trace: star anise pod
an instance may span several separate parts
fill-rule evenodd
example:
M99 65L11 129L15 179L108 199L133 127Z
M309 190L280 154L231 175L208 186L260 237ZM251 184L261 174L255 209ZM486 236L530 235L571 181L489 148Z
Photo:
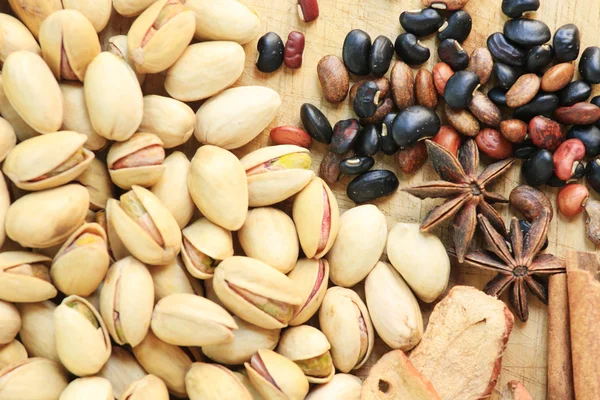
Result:
M543 302L548 304L548 293L546 284L536 276L565 272L565 262L551 254L538 254L544 245L551 217L548 209L543 209L539 216L532 224L528 233L524 235L517 218L512 218L510 230L510 248L505 237L496 230L485 216L479 214L478 219L486 241L491 251L471 251L466 255L465 264L498 272L497 276L487 283L483 290L489 295L498 297L510 286L510 303L516 311L519 318L524 322L528 319L528 299L527 288Z
M446 202L430 211L420 225L422 231L428 231L448 219L454 216L454 240L457 258L462 263L477 226L477 212L483 214L500 233L506 234L504 222L498 213L490 204L497 203L509 203L506 198L496 193L487 191L485 186L508 170L514 161L512 157L495 163L486 168L482 173L478 175L479 159L479 153L475 140L468 138L459 150L458 158L443 147L430 140L426 141L429 157L435 170L442 180L430 182L402 189L412 195L422 199L429 198L448 198Z

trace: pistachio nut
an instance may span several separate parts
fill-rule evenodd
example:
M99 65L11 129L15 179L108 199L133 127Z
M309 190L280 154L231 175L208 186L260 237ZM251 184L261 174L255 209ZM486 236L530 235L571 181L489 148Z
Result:
M21 317L16 307L11 303L0 300L0 346L7 344L13 341L21 328Z
M281 210L269 207L264 207L249 210L246 220L242 228L238 232L238 238L246 255L264 262L283 273L286 274L293 269L298 258L299 249L298 238L295 226L291 218Z
M88 166L95 157L93 153L83 147L87 139L86 135L70 131L61 131L35 137L20 143L9 153L3 165L3 173L18 187L25 190L35 191L53 188L63 185L73 180L86 170Z
M23 251L13 251L0 253L0 300L12 302L38 302L53 298L57 295L57 290L52 284L48 270L50 259L42 255Z
M153 278L155 298L155 303L163 298L173 294L179 293L194 294L199 296L203 296L203 288L199 281L193 278L187 271L180 257L176 257L174 260L167 264L159 266L154 266L148 270Z
M306 400L359 400L361 391L362 384L361 379L353 375L343 373L339 373L334 375L331 381L327 383L315 386L311 391L306 398Z
M107 25L109 21L112 9L112 0L61 0L64 8L67 9L77 10L90 20L96 32L100 33Z
M339 211L337 201L329 187L321 178L315 177L309 184L296 195L293 205L293 217L298 233L300 243L305 254L309 258L321 258L330 250L336 238L338 232L339 216Z
M73 380L65 389L58 400L79 400L83 399L90 400L114 400L113 390L111 384L107 379L100 377L86 377Z
M10 124L13 129L16 136L19 141L23 141L32 137L39 135L40 133L36 131L27 124L19 115L9 102L4 91L2 75L0 77L0 113Z
M173 260L180 250L181 242L181 232L177 223L170 212L164 207L158 198L147 189L134 185L131 190L120 197L120 201L109 199L107 207L109 223L113 225L116 232L128 251L143 263L151 265L163 265Z
M47 248L62 243L78 228L82 225L86 217L89 204L89 193L82 185L70 184L60 187L27 194L16 201L8 208L5 227L7 236L24 247L37 248Z
M0 248L4 245L6 238L5 222L7 216L7 212L10 206L10 195L4 176L0 171Z
M232 342L219 344L203 346L202 351L206 356L215 361L222 364L237 365L249 362L252 356L260 349L275 349L280 338L281 329L265 329L251 324L243 320L236 316L232 317L239 329L232 331L234 338Z
M324 383L328 382L333 378L335 371L330 351L331 345L323 333L314 327L306 325L301 325L287 329L282 335L281 339L277 348L277 352L287 358L296 363L307 377L309 383Z
M108 44L107 51L124 60L135 74L137 78L140 85L144 83L146 75L145 73L141 73L136 71L134 62L129 56L127 44L127 35L117 35L108 39ZM156 0L151 0L152 3Z
M49 67L39 55L28 51L17 51L10 54L5 60L2 72L4 93L11 105L18 114L27 124L40 133L49 133L59 131L63 121L63 101L59 86Z
M109 254L112 260L116 260L117 261L121 259L131 255L119 237L113 225L109 216L110 214L108 207L107 209L96 212L95 217L95 222L102 226L105 231L107 235L108 245ZM108 200L107 203L108 206Z
M200 218L192 224L185 228L182 232L183 239L181 248L182 250L182 258L189 273L194 277L200 279L209 279L213 277L214 271L219 262L234 255L232 235L231 232L213 223L205 218Z
M233 372L234 374L246 389L247 389L251 396L252 400L263 400L262 396L251 383L245 371L241 372Z
M431 303L444 293L448 285L450 272L450 262L445 247L439 238L432 234L421 231L418 224L404 223L397 223L389 233L387 243L387 254L392 265L399 273L418 298L427 303Z
M98 373L110 356L112 348L109 334L102 318L96 309L84 299L78 296L69 296L64 299L54 312L54 318L57 352L62 364L73 374L79 376L92 375Z
M42 23L48 16L56 11L63 9L63 5L61 0L49 0L41 2L34 0L8 0L9 3L12 9L19 18L27 27L36 38L38 38L40 27Z
M9 152L15 147L17 139L15 132L13 128L9 122L5 118L0 118L0 162L4 161Z
M235 42L227 41L213 41L193 44L187 47L179 59L168 69L165 81L165 88L169 95L178 100L187 102L205 99L210 97L229 87L240 78L244 68L245 60L245 52L241 45Z
M12 364L20 363L28 358L28 356L25 347L17 340L13 340L5 345L0 346L0 370Z
M4 400L47 399L59 399L59 397L68 384L67 374L60 364L50 360L34 357L8 366L0 370L0 398Z
M280 399L303 400L307 394L309 389L309 383L302 370L297 364L283 356L271 350L265 349L260 349L252 358L250 362L244 364L250 380L260 394L267 399Z
M220 365L203 363L193 363L190 369L186 374L185 379L186 390L190 400L222 400L226 399L247 400L252 400L250 393L233 373L232 371Z
M113 388L113 393L115 397L120 399L122 395L127 389L131 385L138 380L146 376L146 372L144 370L131 353L120 347L114 345L110 357L106 363L98 373L97 376L103 377L110 381Z
M185 5L194 12L196 20L196 25L195 38L202 41L207 40L229 40L244 44L249 42L255 38L260 32L260 19L257 11L238 1L234 0L209 1L201 0L186 0Z
M195 124L195 114L191 108L186 104L180 101L167 97L155 95L148 95L143 97L144 107L143 119L139 128L141 131L154 133L163 143L165 148L172 148L180 145L186 143L193 133ZM191 85L193 82L188 81L186 85ZM194 65L194 70L198 68L198 65Z
M138 72L145 73L158 73L167 69L177 61L191 41L195 30L195 14L184 5L185 0L158 0L144 11L140 16L136 18L128 32L128 46L129 56L133 61Z
M157 0L113 0L113 5L116 11L120 14L126 17L130 17L138 15L155 2Z
M83 81L89 64L101 51L98 35L90 21L79 11L66 9L57 11L46 18L40 27L39 38L43 57L57 80L65 79Z
M100 297L100 312L105 323L108 331L115 342L120 345L129 344L134 347L142 341L149 329L154 303L154 288L152 278L146 266L132 257L126 257L113 264L106 275Z
M159 378L152 374L148 374L142 378L135 381L130 384L119 398L119 400L169 400L169 395L168 390L164 382Z
M91 123L95 132L109 140L122 141L127 140L139 128L143 115L143 95L138 81L133 71L124 60L108 52L100 52L89 65L84 81L84 94Z
M114 193L114 186L112 182L106 165L101 160L94 158L89 164L86 170L82 174L77 177L77 181L87 188L90 198L89 208L93 211L98 211L106 208L108 199L112 198Z
M108 152L107 157L107 164L112 181L118 186L123 189L128 190L134 185L146 187L152 186L162 177L165 168L162 164L165 158L165 153L162 141L154 134L142 132L138 132L125 141L114 143Z
M365 278L377 263L385 247L387 238L387 225L385 215L374 205L363 205L348 210L341 215L337 237L327 256L329 262L331 279L337 286L352 287Z
M289 198L304 188L315 177L314 172L310 170L312 160L308 149L293 145L278 145L259 149L247 155L240 160L246 172L248 182L249 202L250 207L256 207L274 204Z
M300 292L302 302L298 305L294 307L293 317L289 324L292 326L300 325L308 321L318 310L322 302L326 292L329 280L329 265L326 259L311 259L305 258L297 261L296 265L288 276L292 281L294 285Z
M181 229L187 226L193 215L195 210L195 206L188 189L187 179L190 167L190 162L185 154L179 151L174 151L163 161L164 171L162 176L150 189L162 203L172 214Z
M215 146L207 145L199 148L192 159L188 179L188 188L193 201L204 216L214 223L230 231L237 231L243 226L248 210L248 193L246 177L241 163L231 152Z
M419 305L414 295L402 277L394 268L382 262L378 262L365 280L365 288L366 302L372 322L377 333L387 345L394 349L400 349L406 352L415 347L421 340L423 333L423 319Z
M54 311L57 306L51 301L47 300L42 302L34 303L21 303L17 305L21 316L22 324L19 334L21 340L30 357L42 357L53 361L60 362L57 352L55 342Z
M213 287L216 294L227 308L241 318L253 324L266 329L274 329L286 327L293 316L294 306L300 304L301 298L297 295L298 290L290 279L282 273L262 262L248 257L233 256L220 263L215 272L213 280Z
M201 143L214 145L226 149L233 149L238 148L248 143L261 133L273 120L281 104L281 99L278 93L268 87L254 86L245 86L228 89L207 100L197 111L196 116L195 136Z
M24 24L16 18L8 14L0 13L0 66L9 54L16 51L24 50L33 52L39 55L41 54L40 46L38 44L36 40Z
M367 361L373 348L375 336L369 313L366 306L354 290L340 287L332 287L327 290L319 312L319 321L321 329L331 344L331 351L335 367L340 371L346 373L359 368Z

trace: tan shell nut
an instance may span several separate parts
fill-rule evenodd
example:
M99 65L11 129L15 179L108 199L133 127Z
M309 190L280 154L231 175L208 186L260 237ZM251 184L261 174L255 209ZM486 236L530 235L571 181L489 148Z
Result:
M83 81L89 64L101 51L99 40L95 29L91 22L81 13L75 10L60 10L50 15L41 25L39 38L43 57L57 80L65 79Z
M215 269L219 262L234 255L233 241L231 232L213 223L209 220L205 218L200 218L192 224L186 227L182 232L183 240L181 248L181 252L182 258L189 273L194 277L200 279L209 279L213 277Z
M20 338L30 357L42 357L60 363L56 348L54 321L54 311L57 307L51 300L34 303L21 303L17 305L21 316L22 326L19 334Z
M9 152L15 147L17 141L17 137L15 131L10 123L6 119L0 118L0 162L4 161Z
M155 2L157 0L113 0L113 5L116 11L120 14L126 17L131 17L139 14Z
M155 302L172 294L180 293L193 294L200 296L204 296L204 289L201 283L190 275L187 271L180 257L176 257L173 261L167 264L159 266L154 266L148 270L152 276L154 286Z
M12 364L20 363L28 358L26 350L22 344L18 340L14 340L0 347L0 370Z
M96 374L106 362L110 356L112 347L111 346L110 337L102 318L96 309L84 299L78 296L69 296L54 310L54 317L57 352L62 364L72 373L78 376L84 376Z
M10 124L14 130L19 141L23 141L29 138L39 135L40 133L36 131L27 124L19 115L9 102L4 91L3 80L0 74L0 113Z
M319 312L319 321L321 329L330 343L334 365L340 371L346 373L359 368L367 361L373 348L375 335L368 310L358 295L353 290L339 287L331 287L327 291Z
M130 384L125 391L119 398L119 400L169 400L169 394L165 383L159 378L152 374L148 374L142 378L135 381Z
M45 399L58 399L61 394L68 384L67 373L58 363L42 358L29 358L18 363L10 365L0 370L0 398L4 400Z
M8 210L10 206L10 194L7 185L6 181L2 173L0 171L0 248L4 245L6 238L6 232L5 223L7 215Z
M16 18L7 14L0 13L0 64L3 63L8 55L13 52L23 50L33 52L39 55L42 53L36 40L24 24Z
M61 395L59 400L79 400L83 399L90 400L114 400L113 390L111 384L107 379L100 377L87 377L83 378L79 378L72 381L65 389Z
M57 295L57 291L51 282L48 267L50 263L50 258L39 254L21 251L0 253L0 300L11 302L24 303L38 302L53 298Z
M100 301L100 311L108 331L115 342L120 345L129 344L134 347L142 341L149 329L154 303L154 288L152 278L146 266L132 257L127 257L116 262L110 267L101 290Z
M117 35L108 39L108 44L107 51L113 54L127 63L136 76L141 86L144 83L146 75L145 73L141 73L136 71L134 62L129 56L127 42L127 35ZM153 2L156 0L150 0Z
M76 10L82 13L85 17L89 19L93 26L96 32L100 33L108 25L112 10L112 0L61 0L62 3L65 9L69 9Z
M102 149L107 144L107 139L97 134L91 123L86 103L83 85L79 82L61 82L59 85L63 96L64 104L64 110L63 129L80 133L87 136L87 140L84 145L85 148L94 151Z
M97 375L98 376L108 379L111 383L115 397L120 398L127 388L136 381L146 376L146 372L141 366L130 352L118 346L114 346L110 357L104 366Z
M195 125L195 114L191 108L186 104L180 101L167 97L155 95L148 95L143 97L144 109L143 118L139 130L153 133L161 139L165 148L172 148L180 145L186 143L193 133ZM192 84L188 80L187 85ZM196 64L193 69L197 68Z
M253 399L248 391L232 371L220 365L203 363L193 363L185 378L186 389L190 400L221 400L225 399L248 400Z
M294 316L289 325L296 326L305 323L316 313L322 302L326 292L329 280L329 265L326 259L309 259L305 258L299 260L294 268L288 276L292 281L295 287L299 289L302 300L300 304L294 307Z
M240 160L247 174L250 207L257 207L275 204L292 196L304 188L315 177L314 172L310 170L312 160L308 149L293 145L278 145L259 149L247 155Z
M34 0L9 0L9 3L12 9L19 18L29 29L36 38L38 37L40 26L45 19L54 12L63 9L63 5L61 0L49 0L41 2Z
M325 384L315 386L305 399L307 400L359 400L362 386L361 379L353 375L343 373L339 373L334 375L331 381Z
M11 303L0 300L0 347L13 341L21 328L21 319L18 309Z
M86 187L89 193L90 199L90 210L94 211L98 211L105 208L109 199L114 197L114 186L112 182L107 168L103 161L94 158L83 173L77 177L77 181Z

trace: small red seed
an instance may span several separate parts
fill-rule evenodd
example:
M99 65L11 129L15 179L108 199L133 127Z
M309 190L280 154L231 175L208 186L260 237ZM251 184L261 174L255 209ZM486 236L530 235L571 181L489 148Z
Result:
M461 144L461 137L459 133L453 128L449 126L441 126L439 132L431 139L436 143L443 147L450 152L456 157Z
M511 156L513 152L513 144L504 138L499 131L489 128L485 128L480 131L476 137L476 142L480 150L490 157L498 160L505 159Z
M585 145L578 139L569 139L562 143L557 149L553 155L554 169L555 175L561 180L568 180L573 174L575 163L583 159L585 155Z
M303 59L303 54L305 46L305 37L301 32L293 31L288 35L288 39L285 45L284 52L284 63L288 68L293 69L297 69L301 67Z
M271 129L270 136L271 139L276 145L291 144L299 146L306 148L309 148L312 143L312 139L308 133L302 129L292 126L282 126Z
M589 191L583 184L569 184L560 190L557 197L557 205L560 213L567 217L572 217L577 215L582 212L589 198Z
M317 19L319 15L319 6L317 0L298 0L298 14L301 19L305 22L310 22Z

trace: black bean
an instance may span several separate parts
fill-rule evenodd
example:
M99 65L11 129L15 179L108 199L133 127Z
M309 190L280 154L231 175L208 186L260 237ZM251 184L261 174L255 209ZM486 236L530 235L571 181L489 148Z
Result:
M380 135L380 149L384 154L388 155L392 155L396 153L399 149L398 145L395 141L392 134L393 127L393 123L398 113L389 113L384 119L382 125Z
M280 36L273 32L268 32L260 38L257 44L258 56L256 63L256 66L259 71L267 73L275 71L280 68L284 60L284 44Z
M502 63L495 63L493 68L493 72L496 79L496 86L502 89L509 90L514 84L517 80L521 74L521 71L509 65Z
M381 197L392 195L397 189L399 185L399 181L397 177L392 171L386 170L372 170L374 171L369 171L355 178L347 187L347 194L349 198L358 204L374 200Z
M600 159L593 159L588 162L586 169L586 174L587 182L595 192L600 193Z
M327 144L331 143L333 132L331 125L327 118L318 108L311 104L306 103L301 106L301 120L305 130L307 131L312 138L320 142Z
M460 10L452 14L442 26L439 30L437 36L440 41L451 38L456 40L461 43L466 40L470 33L472 28L472 19L468 12Z
M430 109L422 106L410 106L400 112L394 120L392 126L392 135L398 146L402 149L414 144L418 141L427 138L433 137L440 130L440 120L436 113Z
M571 106L579 102L586 101L590 96L592 92L592 88L589 84L582 80L577 80L569 83L566 87L559 91L559 101L561 106Z
M599 107L600 107L600 96L594 96L590 101L590 103L595 105ZM600 121L597 121L595 125L599 128L600 128Z
M578 139L584 144L586 151L586 157L594 157L600 154L600 129L594 125L573 125L569 130L567 134L567 139Z
M526 52L508 41L502 33L497 32L489 36L487 42L488 49L497 60L503 63L518 67L522 67L525 65L526 57Z
M444 92L444 98L446 102L450 107L460 109L466 109L470 104L473 98L473 93L480 84L480 81L478 75L470 71L459 71L452 75L447 82Z
M507 91L503 89L499 88L493 88L489 90L487 94L489 99L497 105L503 106L507 106L506 99L506 95Z
M374 158L367 156L360 156L342 160L340 163L340 172L346 175L359 175L367 171L373 167L374 163Z
M536 116L541 115L547 116L557 109L559 104L559 100L557 95L553 93L549 93L539 92L531 102L514 110L513 117L527 122Z
M502 10L504 14L511 18L515 18L522 17L523 13L535 11L539 9L540 5L540 0L502 0Z
M368 118L374 115L379 104L380 89L374 81L368 81L361 84L358 88L355 95L353 103L353 110L359 118Z
M352 149L360 133L361 127L356 119L347 119L338 121L333 128L333 134L329 149L331 151L337 154L343 154Z
M544 71L552 62L554 57L554 51L552 46L548 44L536 46L532 47L527 54L526 63L526 67L527 71L531 72L540 73Z
M374 155L379 151L380 145L379 141L380 133L379 133L381 128L377 125L367 125L362 128L354 147L356 155L359 156L370 156Z
M525 237L529 231L531 230L531 225L528 221L524 220L519 220L519 225L522 232ZM541 250L545 250L548 246L549 242L547 237L546 239L543 246L542 246Z
M545 184L551 187L560 188L566 186L567 182L559 178L553 173L552 178L551 176L550 180Z
M401 25L406 32L411 33L418 37L422 37L430 35L434 33L443 25L444 21L439 12L432 8L426 8L421 10L409 11L402 12L399 19Z
M451 67L453 71L457 71L464 70L468 66L469 62L469 55L463 48L457 40L453 39L446 39L440 43L438 49L438 55L441 61L445 62Z
M410 65L419 65L425 63L430 57L430 49L422 45L416 36L410 33L402 33L397 38L395 42L395 50L399 58L406 63Z
M548 26L542 21L523 18L516 18L507 21L504 25L504 35L507 39L516 44L529 47L546 43L551 39L551 32Z
M369 64L370 64L371 42L370 36L365 32L359 29L354 29L347 34L343 46L343 60L346 67L350 72L356 75L363 76L368 75L370 71Z
M554 48L557 61L561 63L576 60L579 54L580 48L580 35L579 30L575 24L568 24L559 28L555 33L553 41Z
M378 36L373 42L370 52L369 65L371 73L377 76L382 76L386 74L389 68L394 52L394 45L388 37L384 36Z
M545 149L539 149L533 156L533 157L525 161L522 166L522 174L528 185L536 187L547 183L551 179L553 172L553 162L552 153Z
M530 158L534 156L534 155L538 150L537 146L529 139L528 139L523 142L517 145L516 146L513 154L517 158L525 160Z
M600 83L600 48L596 46L593 46L586 48L582 54L579 64L579 71L581 75L584 80L591 84L596 84Z

